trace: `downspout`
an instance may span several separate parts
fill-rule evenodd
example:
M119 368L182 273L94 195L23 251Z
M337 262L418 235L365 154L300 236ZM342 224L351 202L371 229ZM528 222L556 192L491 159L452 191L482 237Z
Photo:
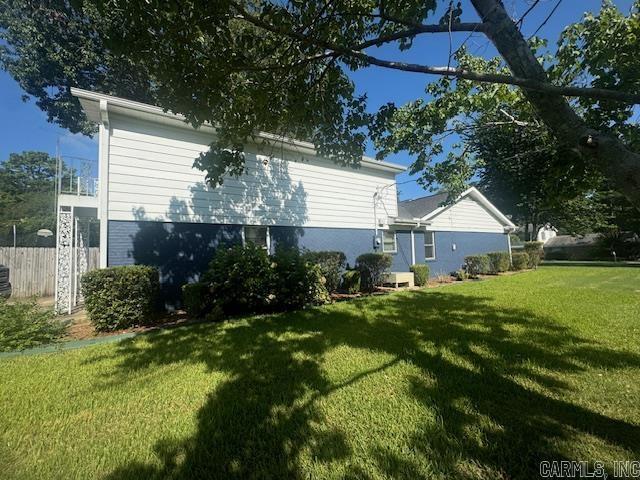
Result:
M411 235L411 264L414 265L415 265L416 261L415 260L415 232L413 228L410 233Z
M109 156L110 126L108 112L108 104L106 100L100 100L100 118L101 122L99 126L99 182L98 205L98 217L100 220L100 249L99 264L100 268L106 268L108 259L107 257L108 247L108 208Z
M378 227L377 208L377 204L379 192L377 187L376 186L376 191L373 195L374 219L374 243L378 236Z

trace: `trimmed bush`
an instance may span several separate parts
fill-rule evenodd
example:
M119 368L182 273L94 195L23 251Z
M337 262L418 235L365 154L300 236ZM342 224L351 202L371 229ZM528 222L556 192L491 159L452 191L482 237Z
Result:
M345 291L350 294L354 294L360 291L360 283L361 276L360 271L356 270L347 270L342 274L342 278L341 289Z
M66 324L55 318L53 310L40 307L34 299L8 304L4 298L0 297L0 352L22 350L54 342L66 331Z
M205 318L216 321L228 316L292 310L301 308L308 304L322 304L330 300L320 266L307 262L297 249L279 249L270 258L264 249L251 244L244 246L235 246L229 249L221 249L216 252L208 270L203 277L203 281L208 287L208 291L204 298L205 304L202 308L207 314Z
M277 311L287 311L301 308L308 304L320 304L329 302L329 293L325 286L325 278L319 265L308 262L305 257L301 255L297 249L278 249L271 258L273 270L272 308Z
M190 317L195 318L203 318L213 308L213 303L209 285L201 282L197 282L183 285L182 288L183 308Z
M543 243L535 241L524 242L524 250L528 256L528 268L537 268L541 261L543 257Z
M452 273L452 275L456 281L464 281L468 279L469 277L468 273L463 269L460 269Z
M489 272L495 274L508 271L510 268L511 260L509 252L503 251L498 252L492 252L487 254L489 261Z
M529 255L525 252L513 252L512 255L512 262L513 270L519 271L528 268L529 262Z
M356 258L356 269L360 271L361 277L361 289L364 291L369 292L373 291L376 287L382 285L384 278L384 274L391 266L392 262L392 258L390 255L382 253L365 253Z
M120 329L143 324L149 322L158 309L159 303L159 277L158 270L150 266L136 265L129 265L93 270L85 274L82 279L82 291L89 319L97 330L104 331Z
M267 311L273 298L271 294L272 284L272 271L271 262L266 251L262 248L249 242L245 247L237 245L227 249L221 248L216 251L207 271L201 280L209 285L212 298L225 315L235 315L257 313Z
M306 251L303 256L307 262L318 265L326 281L325 286L329 292L336 292L340 286L341 274L345 267L346 263L346 257L343 252L335 251Z
M477 278L479 274L484 274L488 273L489 269L489 257L486 255L472 255L465 257L465 269L469 276L473 278Z
M429 266L425 264L415 264L410 267L410 271L414 273L414 282L416 286L423 286L427 284L429 276Z

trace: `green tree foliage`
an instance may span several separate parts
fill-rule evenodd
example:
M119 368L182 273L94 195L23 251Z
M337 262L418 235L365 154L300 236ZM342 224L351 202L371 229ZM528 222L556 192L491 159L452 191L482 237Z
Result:
M209 184L221 184L224 175L244 173L244 146L261 130L313 141L322 155L346 165L358 165L368 137L374 142L380 159L393 152L406 151L416 158L411 169L427 187L439 182L454 194L461 191L479 168L463 142L441 162L434 162L442 153L442 139L449 134L463 135L478 119L495 117L504 109L508 119L528 105L536 122L544 125L562 148L562 169L549 165L549 178L571 171L577 182L590 179L594 169L640 207L640 156L630 150L637 127L629 112L640 97L634 53L640 49L637 9L626 18L605 2L601 16L587 16L577 25L567 29L560 40L557 60L533 54L544 42L534 38L528 44L499 0L471 0L471 17L482 20L478 23L464 23L462 9L451 4L442 18L428 23L439 3L435 0L410 0L395 2L336 0L291 1L241 0L166 2L157 1L92 0L84 2L37 2L23 13L20 2L11 2L0 18L4 37L3 65L57 122L71 125L78 111L66 88L72 84L140 100L151 99L164 108L181 113L196 126L208 121L218 127L218 137L194 164L206 172ZM455 52L448 67L409 64L380 57L373 48L390 43L402 50L414 48L413 41L419 35L454 31L484 33L501 55L490 60L469 56L462 47ZM366 108L366 97L358 95L348 73L374 65L407 72L446 75L425 87L425 97L401 106L390 104L371 114ZM51 102L56 99L67 100L67 112L58 112ZM566 101L561 95L580 100ZM78 123L75 130L87 130Z
M4 162L0 163L0 245L13 245L13 225L16 225L17 236L21 246L31 246L37 243L35 232L39 229L46 228L55 232L56 219L55 210L55 187L56 159L43 152L28 151L20 153L12 153ZM51 243L52 239L39 239L41 245L47 242Z
M26 93L24 99L34 97L39 108L46 112L49 120L73 132L94 133L95 127L86 120L79 103L70 93L70 87L78 87L152 103L155 99L153 84L143 64L136 64L125 54L112 52L105 43L105 30L110 26L90 2L71 2L64 0L38 1L4 0L0 9L0 53L0 66L11 74Z

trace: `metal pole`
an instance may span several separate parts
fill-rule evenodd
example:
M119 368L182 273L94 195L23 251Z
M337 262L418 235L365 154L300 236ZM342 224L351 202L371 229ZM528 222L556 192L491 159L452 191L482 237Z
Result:
M78 280L77 269L78 243L79 245L78 238L78 219L76 216L74 219L75 236L74 234L75 239L75 243L72 251L74 264L73 277L73 306L77 306L77 294Z
M16 236L17 238L16 231L16 226L14 223L13 228L13 244L14 250L16 247Z

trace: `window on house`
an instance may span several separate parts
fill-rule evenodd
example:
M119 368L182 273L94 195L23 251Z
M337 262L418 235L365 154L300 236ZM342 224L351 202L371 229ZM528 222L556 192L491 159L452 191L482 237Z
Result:
M243 245L246 245L248 243L252 243L257 246L269 250L269 234L268 227L260 226L243 226Z
M394 253L397 251L396 236L396 232L394 231L385 230L383 233L383 252L390 253Z
M425 242L424 246L425 250L425 259L430 260L435 259L435 237L433 232L425 231Z

